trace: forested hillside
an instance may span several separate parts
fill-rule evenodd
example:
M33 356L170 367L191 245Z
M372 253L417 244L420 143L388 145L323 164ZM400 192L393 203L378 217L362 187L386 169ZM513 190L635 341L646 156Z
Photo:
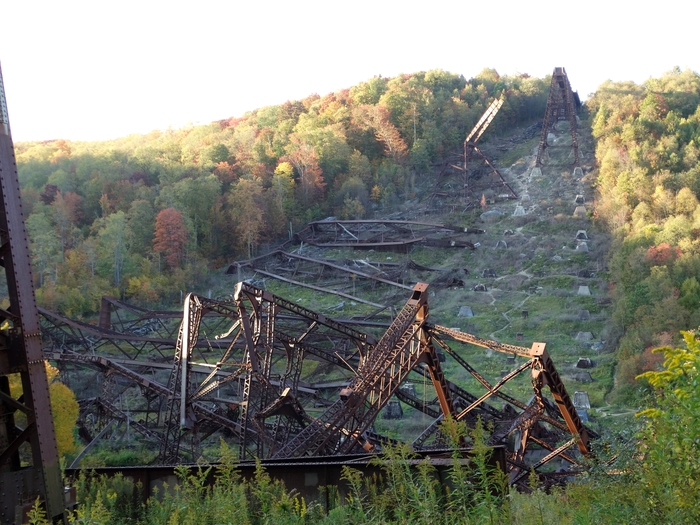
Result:
M439 70L389 78L376 77L346 90L256 110L243 116L206 125L126 137L115 141L82 143L60 140L15 145L27 227L31 239L38 300L48 308L76 317L97 311L101 294L121 295L133 301L155 303L171 298L206 278L208 272L238 257L254 256L262 244L285 239L290 230L328 214L352 219L389 211L393 206L416 196L416 182L433 176L432 163L460 146L466 134L494 98L504 96L505 102L490 132L499 131L542 116L546 102L549 80L521 76L503 77L488 68L472 80Z
M639 383L633 378L643 371L657 369L661 357L650 352L653 347L669 343L680 331L700 325L700 209L698 201L700 190L700 76L695 72L676 69L660 78L648 80L644 85L608 82L602 85L588 104L593 114L593 132L597 142L596 156L599 166L597 214L615 234L609 265L614 303L613 328L609 343L619 349L617 400L635 402L639 395Z
M164 303L205 280L210 272L237 258L255 255L312 219L332 215L349 218L388 214L405 202L422 196L417 191L435 175L435 163L457 148L490 101L503 95L505 103L489 134L542 118L550 81L523 76L502 78L494 70L485 70L472 80L437 70L389 79L378 77L341 92L256 110L242 117L211 124L100 143L70 143L62 140L16 145L40 304L74 317L96 312L101 294L121 295L134 302ZM598 276L612 298L612 318L599 348L617 352L615 388L592 403L591 421L602 415L603 405L651 406L632 425L617 414L606 419L608 441L596 443L601 457L617 456L614 465L597 465L575 483L549 493L535 488L529 496L512 491L506 498L494 497L487 471L480 477L481 489L469 488L470 503L475 522L515 523L697 523L700 494L697 484L700 398L697 388L700 346L695 328L700 324L700 75L677 69L641 85L628 82L603 84L586 104L596 142L597 196L591 209L598 226L608 229L614 237L605 269ZM368 521L370 515L386 522L440 522L453 517L450 497L433 490L432 472L426 466L421 477L401 481L380 498L358 496L336 514L318 507L318 521L357 512L357 523ZM570 274L546 276L542 269L556 247L533 247L535 266L506 270L514 274L536 269L563 288L544 294L544 280L530 293L544 302L531 301L517 325L539 330L559 343L561 357L581 355L563 318L565 307L550 307L531 326L525 320L538 305L573 304ZM527 236L560 239L552 233L571 226L569 211L542 221L539 229L524 229ZM283 486L275 497L264 496L295 522L314 522L294 512ZM196 494L212 512L226 508L214 499L219 492L198 487ZM490 324L504 312L473 313L468 327ZM164 501L175 509L189 508L186 490ZM569 209L571 203L550 196L552 206ZM537 178L530 189L547 186L553 181ZM171 512L154 500L150 511ZM442 308L457 310L441 296ZM590 308L608 304L601 296ZM561 178L569 180L569 167L563 168ZM595 355L599 365L611 356Z

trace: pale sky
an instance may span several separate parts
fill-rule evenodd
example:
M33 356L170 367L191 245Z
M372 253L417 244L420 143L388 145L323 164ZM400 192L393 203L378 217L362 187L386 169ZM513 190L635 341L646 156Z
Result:
M388 76L440 68L469 78L488 66L503 74L528 73L536 77L551 73L555 66L565 66L573 88L584 98L607 79L643 81L678 66L700 72L700 50L695 29L700 11L698 0L669 0L651 3L610 0L590 0L585 2L437 0L426 2L367 0L336 2L329 0L263 1L181 0L0 0L0 57L14 141L55 139L100 140L238 116L255 108L346 88L377 75Z

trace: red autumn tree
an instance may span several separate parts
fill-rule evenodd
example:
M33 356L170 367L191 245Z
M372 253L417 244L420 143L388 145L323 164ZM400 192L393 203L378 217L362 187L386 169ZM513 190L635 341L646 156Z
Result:
M668 264L681 255L681 251L679 247L673 247L669 245L669 243L664 242L656 246L649 247L646 253L646 260L654 265L659 266Z
M172 269L177 268L184 257L185 246L188 238L188 232L181 212L173 208L167 208L158 213L155 224L154 250L164 255L168 266Z

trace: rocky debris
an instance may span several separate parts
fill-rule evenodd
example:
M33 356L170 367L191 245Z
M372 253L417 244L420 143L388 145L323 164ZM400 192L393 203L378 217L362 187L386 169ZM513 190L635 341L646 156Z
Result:
M580 409L584 409L589 410L591 407L589 396L586 391L575 391L574 396L573 403L575 408Z
M585 332L579 331L581 332L578 332L575 338L575 340L580 341L590 341L594 339L593 333L589 332Z
M382 412L382 419L391 419L395 420L403 418L403 411L399 402L395 400L390 400Z
M399 388L399 390L405 394L410 396L415 397L417 396L416 392L416 388L414 384L412 383L403 383Z
M474 315L472 308L469 306L461 306L459 310L458 317L473 317Z
M590 358L586 357L579 357L575 367L579 369L584 369L593 368L595 365L593 361Z
M589 371L581 371L574 374L573 379L578 382L584 383L588 383L593 382L593 379Z

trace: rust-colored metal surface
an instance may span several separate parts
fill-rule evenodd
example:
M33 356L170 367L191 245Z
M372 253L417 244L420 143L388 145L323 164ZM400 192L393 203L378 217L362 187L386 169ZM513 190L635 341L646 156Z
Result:
M513 484L524 484L531 468L553 483L552 460L564 461L570 474L581 468L581 457L591 453L590 437L596 435L582 424L548 353L540 343L528 348L488 340L428 322L428 284L415 284L405 305L389 323L369 322L362 328L382 332L377 337L241 281L230 298L217 300L189 294L177 330L171 326L177 319L169 312L149 312L107 298L110 328L85 325L44 312L46 342L69 383L94 374L88 381L93 387L81 401L80 434L88 448L103 439L132 435L159 451L159 464L197 461L203 451L223 438L238 447L241 459L270 458L278 460L382 451L383 444L395 441L376 433L375 420L390 400L398 400L426 414L428 423L411 443L416 451L443 449L451 445L439 426L446 416L473 426L480 420L490 428L489 444L505 445L508 468ZM505 353L520 361L494 383L468 364L469 347ZM531 373L532 400L525 402L505 390L526 372ZM472 376L471 386L450 380L440 363L446 357ZM429 398L407 388L421 383L435 393ZM172 335L172 339L154 337L143 328ZM171 359L162 358L169 343Z
M572 165L579 166L580 161L578 147L576 115L581 104L577 93L572 90L564 67L555 67L552 76L548 98L537 155L536 164L539 168L546 163L549 149L559 149L570 150L573 157ZM570 128L571 136L571 144L562 145L550 144L548 138L550 131L561 122L567 122Z
M22 512L39 497L45 505L48 516L55 520L63 520L64 498L43 353L39 317L35 300L28 241L24 223L16 165L1 71L0 73L0 265L4 270L10 301L9 309L0 311L0 323L6 323L0 334L0 493L2 497L0 504L0 522L10 524L22 519ZM11 392L7 378L8 374L19 374L23 392ZM23 428L19 426L19 418L15 418L15 413L22 413Z

